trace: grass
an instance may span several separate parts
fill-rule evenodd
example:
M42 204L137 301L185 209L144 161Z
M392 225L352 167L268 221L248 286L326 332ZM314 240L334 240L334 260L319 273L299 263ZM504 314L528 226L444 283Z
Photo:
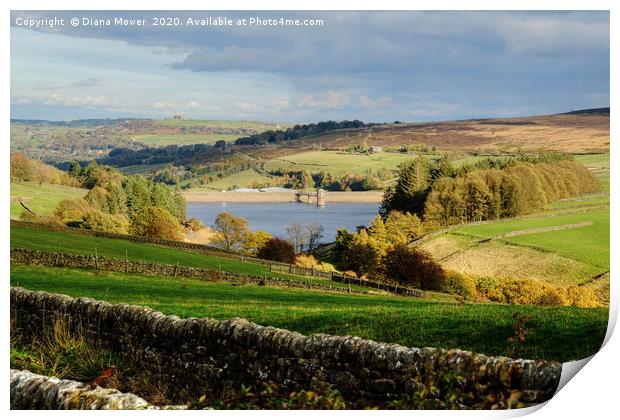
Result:
M39 215L48 216L52 214L58 203L64 199L80 198L86 196L87 190L79 188L34 182L24 182L20 183L11 183L11 191L10 214L11 218L18 219L24 210L18 201L23 201L26 206Z
M294 171L309 170L314 172L323 171L331 171L336 177L340 177L350 174L362 174L367 170L376 170L385 169L396 170L401 163L414 157L414 156L404 153L390 153L384 152L370 155L332 151L312 151L287 156L270 160L265 163L265 170L270 171L274 171L279 169L285 171Z
M267 266L207 255L201 253L160 246L152 244L137 243L124 240L82 235L76 233L58 232L37 228L25 228L11 226L11 234L10 243L12 248L21 248L52 252L63 252L84 255L94 255L96 247L98 256L124 259L126 254L130 260L147 261L164 264L176 265L178 261L180 266L226 271L246 275L274 277L294 280L309 281L308 277L277 272L270 273ZM313 278L312 282L341 287L346 287L346 285L322 278ZM352 284L351 288L357 290L367 290L367 288Z
M248 169L228 176L216 181L206 184L203 186L196 188L198 190L206 188L219 191L226 190L230 190L236 188L242 188L249 187L252 182L265 183L271 181L271 178L252 169Z
M228 142L233 141L240 137L240 134L228 134L206 133L204 134L146 134L133 136L132 138L141 143L154 147L159 147L171 145L206 144L213 144L220 139Z
M271 123L258 121L244 120L209 120L187 119L165 119L163 120L157 120L156 125L168 127L186 127L207 126L212 128L231 129L248 129L255 130L260 132L272 129L285 129L291 126L291 124L285 123Z
M567 257L590 263L603 268L609 268L610 214L608 210L596 210L587 212L574 214L565 214L549 217L532 218L506 221L477 225L472 225L455 230L456 233L462 233L488 239L513 231L549 227L591 221L592 225L550 232L535 233L507 238L502 241L532 246Z
M518 311L532 317L530 334L524 347L516 356L531 358L564 361L584 358L596 352L602 343L607 326L608 310L599 308L593 309L476 304L461 305L426 300L378 296L355 296L314 291L254 286L235 287L227 284L187 280L185 289L180 286L179 279L115 273L92 272L85 270L15 266L11 270L11 285L74 296L86 296L111 302L145 305L166 314L223 319L242 317L263 325L272 325L306 334L321 333L358 336L379 341L418 347L460 348L490 355L506 355L510 353L510 346L507 340L513 333L511 326L513 312Z

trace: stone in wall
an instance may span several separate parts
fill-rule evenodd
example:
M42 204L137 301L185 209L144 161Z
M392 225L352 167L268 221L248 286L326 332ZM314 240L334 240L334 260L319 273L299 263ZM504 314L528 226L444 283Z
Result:
M264 381L278 383L284 391L311 389L318 383L332 384L356 408L372 403L384 408L389 401L407 398L426 384L435 382L446 373L458 373L461 378L458 386L461 391L482 399L489 393L508 395L514 390L522 392L522 402L531 405L541 403L551 398L559 382L562 366L556 362L490 357L465 351L428 348L412 348L347 336L343 337L319 334L308 336L272 327L259 325L238 318L222 321L209 318L181 318L162 314L145 307L123 304L113 305L106 302L26 290L21 288L11 288L11 315L16 333L36 336L59 320L64 321L71 331L78 332L88 340L131 360L138 367L168 384L173 392L182 392L196 398L206 393L216 394L231 389L238 389L241 385L254 386ZM442 398L438 395L429 394L428 398Z
M71 380L67 380L35 374L25 370L16 370L10 369L10 409L77 410L125 410L148 409L176 409L187 408L183 406L169 406L159 407L153 406L143 399L133 394L121 392L115 389L103 388Z

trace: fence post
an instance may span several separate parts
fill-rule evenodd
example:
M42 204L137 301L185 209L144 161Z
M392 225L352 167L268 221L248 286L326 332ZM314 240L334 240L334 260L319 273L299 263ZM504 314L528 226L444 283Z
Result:
M60 241L59 243L58 252L57 250L55 265L58 265L60 253L61 245Z
M98 254L97 247L95 247L95 267L96 269L100 268L98 266Z
M177 276L177 272L179 267L179 262L178 260L174 270L174 274L173 277L176 277Z
M125 255L125 272L128 273L128 252L126 248Z

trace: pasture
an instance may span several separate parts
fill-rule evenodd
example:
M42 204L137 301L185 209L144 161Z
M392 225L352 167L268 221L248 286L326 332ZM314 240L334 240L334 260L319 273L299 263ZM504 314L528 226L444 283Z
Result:
M57 185L34 182L24 182L18 183L14 182L10 184L10 217L13 219L19 219L24 209L19 202L21 201L29 208L37 214L43 216L50 216L60 201L68 199L80 198L86 196L87 190L79 188L61 185Z
M380 296L365 296L328 293L308 290L253 286L234 286L227 284L187 280L183 289L178 278L157 277L79 270L22 266L12 266L11 271L11 285L36 290L67 294L74 297L84 296L116 303L145 305L168 314L174 314L184 317L210 317L220 319L242 317L259 324L280 327L306 334L321 333L340 335L353 335L378 341L417 347L459 348L489 355L511 355L519 357L565 361L587 357L596 352L602 343L607 326L608 310L602 308L592 309L476 304L457 304L417 299ZM531 317L527 324L530 332L524 345L513 350L508 339L514 334L511 324L516 311Z
M233 141L241 136L237 134L229 134L205 133L203 134L143 134L132 136L135 141L139 142L151 147L162 147L172 145L210 144L215 144L216 141L223 140L228 142Z
M11 226L10 247L17 248L30 249L51 252L62 252L83 255L94 255L96 251L98 256L123 259L127 258L131 260L146 261L164 264L176 265L223 271L244 275L275 277L294 280L309 281L308 277L277 272L270 273L268 266L195 252L145 243L138 243L125 240L88 236L75 233L59 232L36 228L27 228ZM341 287L346 286L323 278L313 278L312 282ZM366 289L356 285L352 285L352 289Z
M270 171L282 170L286 172L291 171L298 171L309 170L312 172L328 171L333 173L337 178L351 174L363 174L367 171L372 170L380 170L385 169L396 170L402 162L413 158L414 155L403 153L392 153L384 152L373 154L351 153L332 151L312 151L302 153L294 154L270 160L265 163L265 170Z

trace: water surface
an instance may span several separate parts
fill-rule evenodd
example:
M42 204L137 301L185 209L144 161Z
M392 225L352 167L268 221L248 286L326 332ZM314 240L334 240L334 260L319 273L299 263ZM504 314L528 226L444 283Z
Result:
M222 212L227 211L238 217L247 219L252 230L264 230L276 237L287 238L286 227L295 223L304 224L316 223L323 226L324 230L322 242L334 242L337 229L341 227L353 232L358 225L368 225L376 215L380 205L376 203L329 203L324 207L308 204L291 202L287 203L205 203L189 202L187 206L187 218L194 217L202 221L206 226L212 226L217 215Z

